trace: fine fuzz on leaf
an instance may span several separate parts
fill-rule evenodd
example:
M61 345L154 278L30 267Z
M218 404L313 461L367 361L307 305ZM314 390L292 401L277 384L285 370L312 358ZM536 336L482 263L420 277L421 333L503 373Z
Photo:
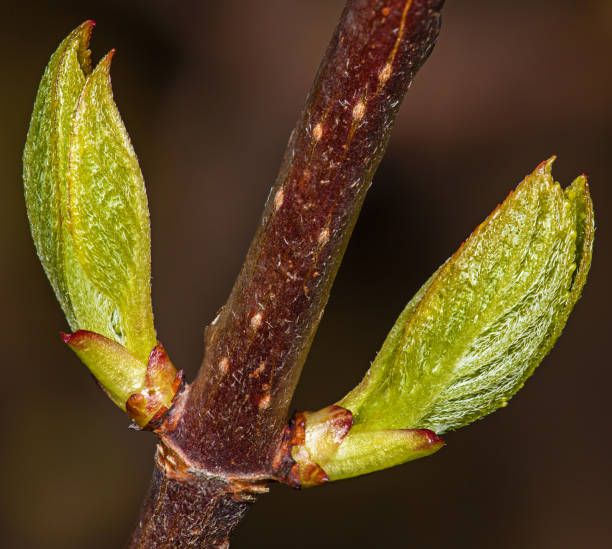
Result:
M116 302L119 315L117 322L125 346L144 361L156 343L150 298L150 235L147 200L141 172L127 133L113 99L109 73L112 51L98 65L88 78L81 93L72 124L68 170L69 212L73 242L76 255L86 275L99 291Z
M80 325L111 337L112 330L111 315L113 307L106 297L98 293L88 281L75 257L67 222L68 215L67 206L68 192L66 178L72 117L87 76L90 72L88 43L92 28L92 22L86 22L72 32L61 44L51 58L42 78L37 94L23 157L23 173L26 203L33 239L40 260L72 329L76 330ZM89 316L88 311L92 307L91 302L96 304L97 314Z
M51 58L39 86L24 154L24 180L26 204L33 237L39 257L72 329L93 331L123 344L145 364L156 342L150 296L150 239L147 203L143 180L131 144L113 100L109 74L110 54L91 72L88 45L93 23L85 22L65 39Z
M73 31L52 55L39 86L23 158L23 171L26 205L36 250L71 328L82 335L70 342L79 342L80 347L69 343L98 379L115 402L122 408L132 393L143 388L150 353L157 344L153 321L150 290L150 234L147 201L143 179L130 140L113 99L109 73L112 51L91 71L88 44L94 23L89 20ZM82 337L83 332L94 334L86 338Z
M499 408L520 388L555 342L581 292L590 266L594 231L593 211L585 176L578 177L565 192L551 178L552 158L539 166L474 232L455 254L432 275L402 312L361 384L337 404L314 413L298 413L294 425L303 425L304 436L295 435L291 456L296 463L301 486L309 486L368 473L428 455L440 449L444 442L435 435L465 425ZM336 417L351 418L351 426L338 429Z
M505 404L521 387L555 342L580 294L590 265L594 228L592 207L585 176L580 176L565 192L551 177L551 159L538 167L474 232L460 248L419 291L400 316L361 384L337 404L353 412L354 425L347 439L354 433L384 430L426 428L439 434L463 426L492 412Z

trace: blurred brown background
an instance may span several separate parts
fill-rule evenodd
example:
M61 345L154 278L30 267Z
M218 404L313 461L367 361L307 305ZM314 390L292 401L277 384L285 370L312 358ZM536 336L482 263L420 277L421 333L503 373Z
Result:
M612 3L608 0L467 0L447 2L439 44L409 93L352 240L296 395L294 407L314 409L336 400L359 380L399 311L423 281L516 184L542 160L556 153L555 176L565 185L583 170L590 176L598 229L591 277L561 339L523 391L502 411L446 438L448 446L433 457L370 476L299 493L278 485L260 499L238 531L232 546L243 549L260 547L603 548L611 547L610 341L612 204L610 154L612 142ZM0 546L8 548L121 548L133 525L152 467L153 436L128 431L126 418L110 404L57 335L66 325L36 258L27 226L22 195L20 158L36 88L49 55L70 30L88 17L97 20L92 46L95 60L116 46L113 76L116 98L134 142L147 183L152 216L154 299L158 333L174 360L193 379L201 358L203 329L226 298L249 243L291 129L343 5L343 0L275 0L207 2L131 1L107 0L3 3L0 9L0 172L2 191L0 226L3 382L0 386L2 427L0 462Z

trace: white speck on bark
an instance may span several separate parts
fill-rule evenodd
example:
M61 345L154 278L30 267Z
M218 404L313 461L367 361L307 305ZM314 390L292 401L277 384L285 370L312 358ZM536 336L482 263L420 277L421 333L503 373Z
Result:
M284 198L284 193L283 188L279 189L275 196L274 200L274 204L275 210L279 210L282 205Z
M261 312L257 313L251 317L250 323L251 327L254 331L257 331L261 325L263 318L263 316Z
M269 394L264 394L260 399L258 403L258 406L260 410L266 409L270 406L271 398Z
M318 239L318 244L323 245L327 243L329 239L329 230L328 228L324 228L319 234Z
M390 63L386 63L379 73L378 78L381 85L385 84L386 82L389 78L391 74L392 68Z
M352 116L354 120L358 121L362 119L365 113L365 106L364 102L360 99L355 105L352 112Z

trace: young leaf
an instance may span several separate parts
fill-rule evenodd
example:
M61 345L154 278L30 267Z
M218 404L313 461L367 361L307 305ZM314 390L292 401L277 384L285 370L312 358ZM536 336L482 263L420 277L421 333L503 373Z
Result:
M37 252L71 328L93 331L124 344L146 364L149 353L156 343L150 298L150 240L146 193L136 158L112 97L108 72L111 55L107 56L92 73L88 48L93 22L87 21L77 28L63 41L51 58L40 83L24 152L24 182L27 211Z
M388 429L427 428L439 434L465 425L503 406L523 384L553 345L582 289L590 263L594 229L592 208L585 177L580 177L564 192L551 178L552 158L541 165L481 224L461 247L419 292L401 315L363 381L338 404L353 411L355 432Z
M113 299L117 306L119 334L127 348L145 362L156 343L150 295L150 233L147 200L141 172L127 133L113 99L110 77L111 52L103 58L88 78L81 93L73 119L69 153L68 182L70 227L76 255L87 277L101 293Z
M461 427L503 406L522 386L555 342L581 292L590 266L594 233L593 209L585 176L580 176L564 191L551 179L552 158L538 166L474 232L459 249L423 286L402 312L362 382L336 405L314 413L302 412L304 435L295 439L291 454L297 465L299 481L304 486L368 473L433 453L444 444L436 435ZM326 410L334 410L334 416L352 414L352 426L339 433Z
M90 20L77 28L62 42L51 58L39 86L23 158L26 206L37 253L70 325L76 333L65 339L91 370L115 403L125 409L128 398L146 389L145 398L132 399L132 408L139 424L151 418L171 400L176 391L174 380L176 373L169 360L158 361L154 368L149 363L150 354L157 344L153 321L150 290L150 234L147 201L143 179L131 143L113 99L109 73L112 51L91 71L88 46L93 24ZM149 373L166 372L160 377Z
M79 265L71 256L71 249L66 222L67 183L65 175L68 169L68 152L72 117L87 75L91 72L88 45L93 23L89 20L77 28L62 42L49 61L38 89L23 157L23 175L26 205L33 239L40 260L71 327L75 330L79 327L74 296L69 295L68 280L85 278L79 271ZM102 320L99 324L110 326L110 316L101 311ZM97 326L95 331L106 332ZM89 296L92 292L84 291Z

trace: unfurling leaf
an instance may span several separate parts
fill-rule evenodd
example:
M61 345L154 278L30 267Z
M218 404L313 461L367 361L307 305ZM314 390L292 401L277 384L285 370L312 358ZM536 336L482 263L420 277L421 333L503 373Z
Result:
M580 177L564 192L551 178L551 159L538 167L476 230L409 305L397 323L362 383L338 404L353 411L357 430L408 428L428 428L439 434L465 425L503 406L523 384L553 345L579 296L590 264L593 235L592 208L584 175Z
M580 176L564 192L551 176L553 158L539 165L474 232L451 258L424 284L399 317L362 382L337 404L353 413L353 426L338 445L334 456L327 454L324 469L330 479L359 475L394 465L414 457L408 443L403 458L400 451L402 430L426 430L439 434L462 427L502 407L522 386L554 344L582 290L590 266L594 231L593 209L585 176ZM320 433L320 423L313 414L310 424L306 415L306 442L309 429ZM433 444L432 452L441 446Z
M60 45L49 61L38 89L23 157L23 174L26 204L32 235L39 258L72 329L87 328L111 337L113 332L111 318L113 307L107 297L98 293L85 276L74 254L68 223L68 198L67 175L72 118L87 75L91 72L88 45L93 23L86 22L72 32ZM96 314L87 314L93 308Z
M72 330L82 335L74 340L86 345L86 349L71 345L92 371L114 401L124 409L129 396L145 389L149 356L157 344L152 311L150 281L150 231L146 192L137 159L114 101L109 74L112 52L102 59L92 72L88 47L93 24L89 20L77 28L63 41L51 58L39 86L24 153L24 180L26 204L35 246L39 257ZM99 338L82 339L83 332L98 334Z
M147 199L141 172L127 133L113 99L109 72L112 52L103 58L88 78L82 90L72 124L68 171L68 204L71 233L77 258L87 277L98 290L116 303L118 314L116 333L127 348L142 360L146 360L156 343L150 295L150 235Z

